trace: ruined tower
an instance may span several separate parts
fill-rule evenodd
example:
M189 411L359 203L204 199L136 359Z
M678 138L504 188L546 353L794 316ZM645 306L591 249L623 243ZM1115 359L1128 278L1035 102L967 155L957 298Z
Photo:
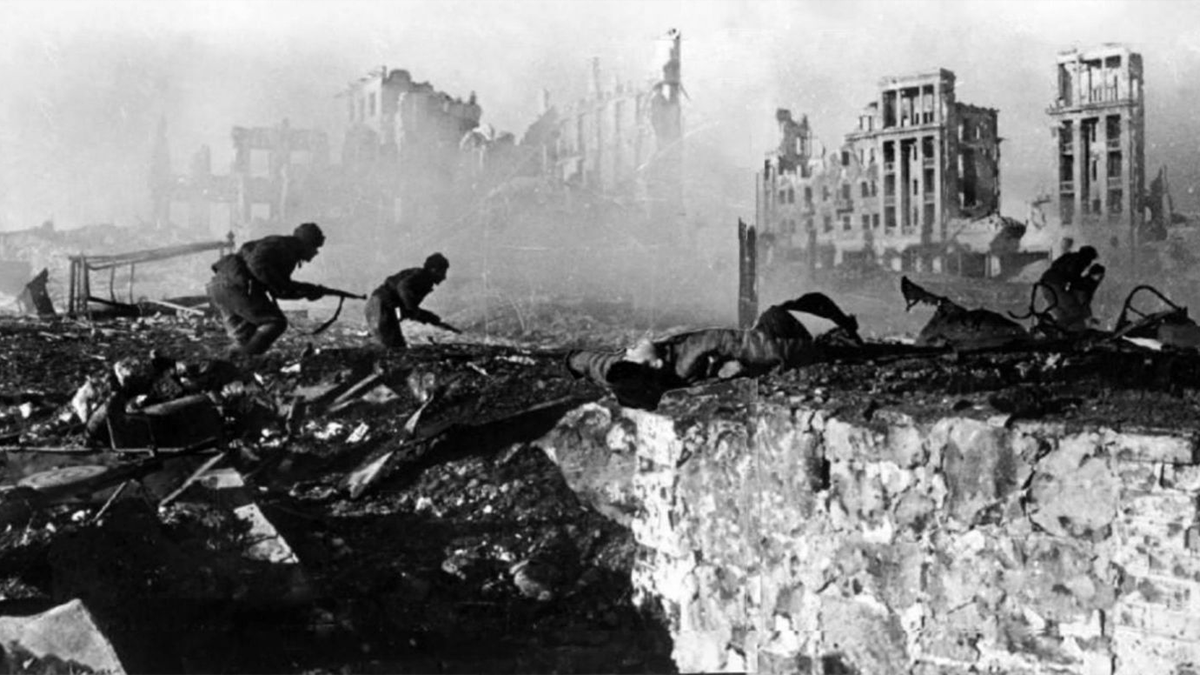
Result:
M1103 254L1115 254L1115 249L1132 248L1137 245L1137 233L1142 221L1140 206L1144 183L1144 105L1141 55L1121 45L1105 45L1098 48L1061 52L1057 60L1057 97L1047 111L1052 121L1058 180L1058 209L1064 242L1069 238L1076 247L1085 244L1093 245Z

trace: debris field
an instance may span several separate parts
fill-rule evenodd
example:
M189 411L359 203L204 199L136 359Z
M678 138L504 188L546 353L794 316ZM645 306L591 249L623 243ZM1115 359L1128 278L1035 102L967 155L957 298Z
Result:
M566 346L628 344L632 335L594 316L560 321L561 331L482 340L427 331L402 355L384 354L348 323L312 337L313 321L298 319L270 353L234 364L221 359L226 336L213 319L188 313L95 321L4 319L0 326L0 442L6 450L0 506L0 616L28 616L79 598L131 672L672 672L670 636L651 607L634 607L629 579L638 548L630 531L580 502L551 460L535 444L569 409L610 395L602 386L571 377L562 364ZM791 372L671 391L672 409L706 415L715 407L776 399L866 418L882 406L922 416L948 414L1057 419L1136 427L1175 426L1194 419L1200 361L1193 350L1151 350L1120 339L1097 338L990 349L923 348L876 341ZM95 423L100 402L115 387L130 391L145 414ZM5 662L44 672L88 672L86 665L13 652Z

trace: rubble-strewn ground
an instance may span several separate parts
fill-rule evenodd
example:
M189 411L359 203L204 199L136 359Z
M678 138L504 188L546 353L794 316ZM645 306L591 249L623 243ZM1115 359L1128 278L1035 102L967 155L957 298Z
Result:
M129 489L96 520L111 487L84 503L45 505L26 491L9 490L0 504L0 614L29 614L74 597L83 599L132 672L666 672L673 669L666 627L632 607L629 577L636 550L630 532L580 503L545 454L526 443L548 431L563 412L606 393L592 384L571 379L560 365L564 346L617 346L638 334L622 327L621 308L590 308L524 321L526 333L492 324L488 340L419 329L407 355L386 357L371 347L351 319L314 338L315 321L299 320L269 355L244 365L237 394L226 399L228 460L246 477L256 502L293 549L304 571L244 558L245 530L221 503L199 499L195 489L159 511L156 501L179 485L204 458L172 459ZM707 406L742 405L746 394L799 400L870 417L881 405L915 412L1101 419L1110 425L1177 426L1196 418L1194 394L1200 373L1195 357L1104 343L1087 349L853 359L763 378L754 386L724 384L667 394L702 415ZM85 377L104 375L120 357L145 357L150 349L193 364L220 356L226 342L215 321L201 318L161 317L90 323L0 319L0 443L10 446L77 447L83 443L80 428L59 418ZM129 464L131 458L112 452L71 455L8 451L2 483L9 485L31 472L68 464ZM393 451L382 479L355 500L343 483L351 470ZM321 409L328 396L373 375L377 378L335 410ZM414 381L437 391L410 436L406 424L422 405Z
M563 410L604 393L564 374L557 353L490 344L432 344L422 335L406 357L381 358L352 324L310 338L313 321L298 321L273 352L250 364L257 378L243 378L261 405L285 412L296 391L354 381L377 370L396 397L386 402L357 402L333 414L310 409L285 441L283 424L243 425L229 461L250 477L257 503L300 558L306 580L241 557L238 524L223 510L183 497L157 514L153 500L178 485L200 460L179 459L122 496L96 524L90 520L112 490L97 494L97 502L38 508L6 492L0 543L0 614L32 613L75 596L84 599L131 672L664 672L672 670L666 630L631 605L629 575L635 551L630 532L580 504L544 453L518 443L552 424ZM188 362L219 356L226 342L215 321L165 317L90 324L9 319L0 322L0 431L9 446L79 446L81 432L56 419L86 376L102 376L119 357L144 356L150 348ZM351 499L340 483L360 462L392 448L418 402L406 382L413 373L431 375L442 395L425 409L415 435L386 478L359 499ZM6 485L33 471L65 464L114 464L127 461L110 452L81 457L11 451L3 480Z

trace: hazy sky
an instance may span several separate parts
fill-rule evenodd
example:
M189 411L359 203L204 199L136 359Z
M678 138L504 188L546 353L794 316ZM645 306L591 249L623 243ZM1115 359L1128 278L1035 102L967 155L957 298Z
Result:
M231 125L272 125L287 116L294 126L323 128L337 145L343 108L335 96L350 81L377 67L403 68L454 96L477 92L487 123L519 135L533 119L539 90L547 87L558 102L582 95L591 56L600 57L606 84L615 75L640 84L650 73L655 38L674 26L683 32L683 77L690 99L684 111L694 144L746 168L747 203L752 205L752 171L776 142L773 111L782 106L807 115L821 141L832 149L851 128L862 105L873 98L879 77L941 67L957 72L959 100L1000 109L1004 212L1024 219L1023 203L1053 177L1046 107L1052 97L1055 53L1065 48L1124 41L1144 55L1147 102L1147 171L1170 163L1177 204L1195 210L1200 138L1200 3L1185 0L1121 2L941 1L649 0L361 2L346 1L84 2L7 0L0 30L0 229L25 229L53 216L61 228L104 221L130 225L146 215L146 168L158 119L166 116L175 169L185 171L190 154L202 143L210 144L217 173L229 167Z

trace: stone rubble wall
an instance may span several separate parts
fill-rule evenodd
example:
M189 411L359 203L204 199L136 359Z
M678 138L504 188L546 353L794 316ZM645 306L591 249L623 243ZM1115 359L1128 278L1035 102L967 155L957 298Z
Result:
M1163 435L1070 429L1059 424L947 417L928 424L882 410L869 421L847 421L823 411L757 402L693 420L591 403L573 412L537 444L557 461L580 497L631 528L644 548L632 580L643 601L661 603L675 641L674 658L681 672L752 671L768 673L969 673L1193 674L1200 671L1200 467L1192 434Z

